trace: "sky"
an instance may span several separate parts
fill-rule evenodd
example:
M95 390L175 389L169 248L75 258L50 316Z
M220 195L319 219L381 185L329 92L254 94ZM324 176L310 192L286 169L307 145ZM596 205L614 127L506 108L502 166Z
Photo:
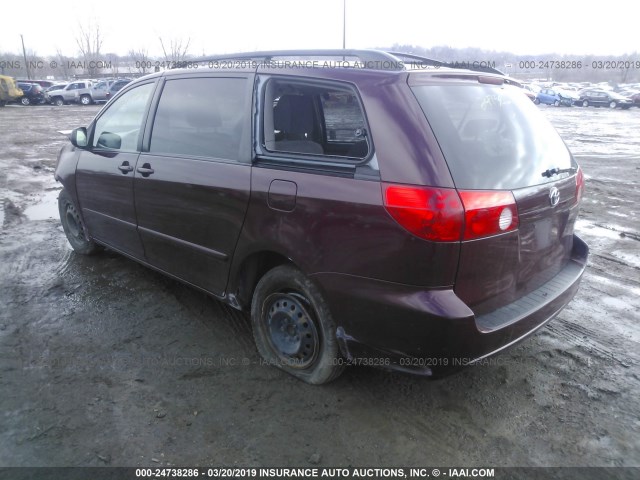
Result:
M0 9L0 52L21 53L20 33L24 36L26 50L42 56L55 55L58 50L70 57L78 56L76 38L80 24L90 29L99 24L104 37L102 52L123 55L132 50L146 49L151 56L161 56L160 36L167 45L173 40L190 40L189 54L196 56L259 50L288 49L342 48L343 0L201 0L159 1L111 0L98 2L73 0L58 2L31 0L27 16L24 2L9 0ZM446 46L457 48L474 47L523 55L551 53L586 55L620 55L640 51L640 38L636 26L626 21L640 18L640 2L609 0L597 7L598 15L593 15L594 5L583 1L536 1L462 0L458 1L408 0L346 0L346 48L371 48L405 44L427 47Z

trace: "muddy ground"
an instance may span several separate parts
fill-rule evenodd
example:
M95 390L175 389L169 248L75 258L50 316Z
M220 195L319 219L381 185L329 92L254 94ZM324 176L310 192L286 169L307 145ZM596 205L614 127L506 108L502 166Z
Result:
M52 178L57 152L67 140L55 131L87 124L100 107L9 107L0 110L0 190L4 208L0 217L0 466L150 466L173 465L306 466L312 463L329 466L454 465L461 466L640 466L640 109L619 110L540 107L571 147L586 173L587 187L578 231L592 247L589 266L576 299L543 330L487 366L479 366L439 381L363 368L350 368L334 384L314 388L259 362L247 317L202 294L111 252L89 258L72 253L57 219L55 200L60 187Z

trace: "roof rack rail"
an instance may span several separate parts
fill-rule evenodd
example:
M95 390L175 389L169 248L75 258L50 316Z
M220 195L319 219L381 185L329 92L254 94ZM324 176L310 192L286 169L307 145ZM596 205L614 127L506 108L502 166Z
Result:
M424 57L418 55L399 52L386 52L391 55L400 59L407 59L412 60L412 63L437 67L456 68L460 68L468 70L494 74L505 75L505 73L492 67L479 65L475 66L461 61L459 66L457 62L445 62Z
M279 57L355 57L363 63L364 63L366 68L378 70L403 70L404 68L401 61L396 57L386 52L377 50L339 49L320 49L318 50L294 50L262 51L206 56L190 60L190 62L206 62L230 60L240 60L270 62Z

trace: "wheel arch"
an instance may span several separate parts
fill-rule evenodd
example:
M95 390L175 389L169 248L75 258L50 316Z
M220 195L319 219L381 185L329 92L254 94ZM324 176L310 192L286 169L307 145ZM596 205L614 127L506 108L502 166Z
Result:
M249 309L257 283L267 272L276 267L282 265L290 265L296 268L300 268L297 264L289 258L281 253L271 250L259 250L251 253L241 260L230 276L229 282L227 288L232 305L242 310Z

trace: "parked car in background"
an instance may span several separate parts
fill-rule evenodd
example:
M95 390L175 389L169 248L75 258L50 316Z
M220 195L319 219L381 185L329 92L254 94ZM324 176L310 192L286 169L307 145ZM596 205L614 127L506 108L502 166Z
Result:
M113 80L102 80L93 85L90 92L91 98L93 103L105 101L105 102L109 100L111 96L110 89L114 82Z
M580 91L580 96L577 103L584 107L593 106L598 107L602 106L612 108L619 108L626 109L630 108L635 104L632 100L628 98L611 91L598 90L592 89L588 89Z
M535 104L543 104L559 106L572 106L574 102L574 98L566 92L559 90L560 89L542 88L538 93L534 101Z
M111 86L109 91L110 95L110 99L111 98L121 89L132 81L131 79L117 79Z
M23 92L17 85L13 78L5 75L0 75L0 107L4 107L8 103L13 102L23 96Z
M523 87L528 93L525 92L530 99L535 103L535 100L540 89L541 88L536 85L530 84L523 84Z
M45 99L44 90L39 84L31 83L26 83L18 82L18 87L23 91L23 95L16 100L23 105L35 105L45 103Z
M25 83L34 83L39 85L45 90L51 86L54 85L55 82L48 80L36 80L20 79L16 81L18 82Z
M584 175L557 131L509 78L497 73L451 68L408 70L402 64L403 54L366 50L334 50L330 51L268 52L221 56L214 60L269 60L256 69L171 70L145 76L128 85L102 109L88 126L76 128L58 158L54 177L63 185L58 200L61 222L70 245L80 254L97 254L104 246L208 293L238 309L250 312L256 347L266 362L312 385L332 381L348 362L431 376L479 362L519 342L551 321L576 294L588 257L588 247L574 232L584 188ZM366 68L273 68L271 58L357 58Z
M86 80L76 81L69 83L64 89L52 91L48 95L51 103L60 106L69 103L79 103L83 105L93 104L92 91L93 82Z

